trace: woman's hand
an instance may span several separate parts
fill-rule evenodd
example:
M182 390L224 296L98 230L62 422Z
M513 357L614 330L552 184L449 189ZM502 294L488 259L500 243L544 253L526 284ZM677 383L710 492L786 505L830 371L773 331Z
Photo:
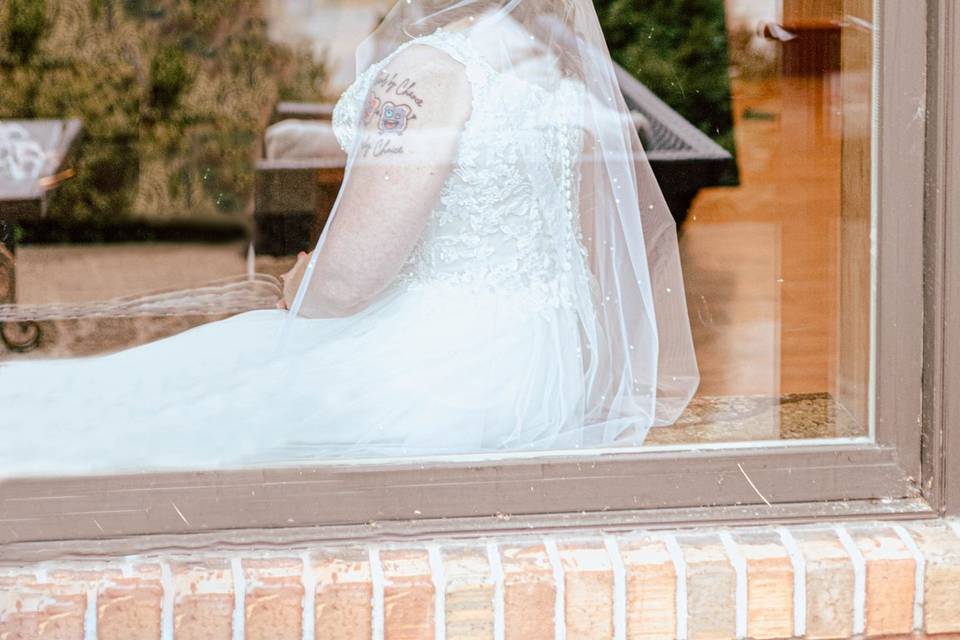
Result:
M295 296L303 277L305 269L310 259L310 254L302 251L298 254L296 264L287 272L281 275L280 278L283 283L283 292L281 300L278 301L276 306L280 309L289 309L292 305Z

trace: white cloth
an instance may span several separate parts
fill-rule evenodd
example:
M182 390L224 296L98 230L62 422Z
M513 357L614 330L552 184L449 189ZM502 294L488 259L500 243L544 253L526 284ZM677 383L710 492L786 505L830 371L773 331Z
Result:
M329 122L313 120L286 119L270 125L264 134L265 146L265 158L270 160L309 159L342 157L342 153Z
M107 472L164 468L206 468L315 459L330 455L400 455L590 445L576 428L583 415L585 359L580 347L582 332L597 331L577 319L594 316L588 268L577 225L577 156L582 141L576 111L583 85L570 81L551 91L491 68L459 33L440 31L413 41L434 46L463 63L473 90L473 110L461 138L457 162L419 244L396 281L374 304L355 316L333 319L293 319L281 340L287 314L278 310L248 312L116 354L75 360L0 365L0 468L4 474ZM389 56L362 75L342 96L334 112L334 127L344 146L348 143L370 82ZM537 202L534 181L555 180L565 200L556 207ZM548 176L525 171L524 154L532 150L552 160Z

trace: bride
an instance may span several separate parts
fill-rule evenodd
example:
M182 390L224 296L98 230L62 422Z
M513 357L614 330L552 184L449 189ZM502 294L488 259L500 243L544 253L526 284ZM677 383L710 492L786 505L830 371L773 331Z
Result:
M279 309L247 312L138 347L99 357L0 364L0 419L4 425L0 465L8 476L227 467L315 460L328 456L397 456L640 444L651 426L673 423L699 382L684 299L674 225L633 128L590 0L401 0L357 50L358 75L336 104L332 126L349 158L341 191L318 245L286 274Z

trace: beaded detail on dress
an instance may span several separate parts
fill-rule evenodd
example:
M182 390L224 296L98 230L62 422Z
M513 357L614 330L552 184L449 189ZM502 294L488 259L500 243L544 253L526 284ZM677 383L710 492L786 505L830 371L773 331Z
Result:
M580 242L578 212L579 156L583 138L580 124L584 98L583 84L564 78L549 90L511 73L501 73L489 65L462 33L439 30L430 35L406 42L385 59L369 67L343 94L334 109L333 128L342 146L348 153L354 141L363 102L378 71L405 47L415 43L434 46L464 65L472 90L472 112L464 127L453 171L445 184L421 238L401 272L398 280L410 287L441 284L512 297L539 307L573 306L586 289L585 250Z

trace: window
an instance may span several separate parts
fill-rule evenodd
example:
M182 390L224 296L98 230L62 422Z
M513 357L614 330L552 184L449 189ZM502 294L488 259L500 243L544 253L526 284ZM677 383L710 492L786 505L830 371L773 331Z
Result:
M688 306L701 375L701 388L675 427L653 428L643 446L352 461L313 460L291 467L102 476L6 478L0 486L0 543L236 529L325 525L327 536L375 535L391 528L428 532L573 523L603 524L798 518L842 511L844 515L931 514L955 501L960 480L942 468L946 455L960 455L944 431L953 428L957 332L946 320L955 311L958 165L947 153L959 122L950 65L956 65L957 12L948 1L728 2L722 20L730 66L726 84L658 68L643 81L643 48L628 46L636 17L619 24L597 5L615 58L622 54L619 84L651 136L673 136L680 149L647 149L678 224ZM85 151L61 132L63 164L46 177L59 188L47 206L94 213L100 196L121 199L139 213L169 214L177 206L193 206L218 244L83 245L84 236L188 234L175 218L167 227L120 219L78 226L72 245L47 244L69 228L21 219L14 279L19 305L4 310L21 314L25 303L57 303L62 319L10 316L3 326L8 359L45 355L77 356L142 342L214 319L180 300L180 313L136 324L117 317L68 317L70 306L156 288L179 289L242 273L248 258L257 270L277 273L289 266L291 246L316 235L314 209L329 210L341 170L335 162L261 159L254 174L239 154L220 156L216 149L250 142L243 121L218 129L201 117L181 155L163 156L179 143L165 126L153 128L136 167L113 165L132 139L104 134L76 164L91 172L70 180L71 154ZM158 47L150 67L155 82L146 115L176 112L193 61L173 48ZM287 87L277 88L279 117L329 117L328 107L301 99L322 70L290 46ZM240 211L252 180L257 231L268 245L249 257L225 220ZM707 91L714 98L727 92L728 127L714 121L712 138L686 95ZM233 75L209 79L212 92L265 79L259 60L249 56ZM241 279L244 294L231 299L234 313L271 295L269 279ZM274 41L295 40L298 18L278 12L271 26ZM253 31L240 50L267 50L267 34ZM255 121L256 99L236 94L232 99L252 110L230 117ZM163 15L111 15L90 20L163 20ZM0 115L20 116L26 107L7 96ZM15 74L27 63L10 60L0 73ZM342 83L331 56L327 81ZM669 191L699 181L694 194ZM50 39L66 37L57 21ZM203 262L204 271L180 267Z

